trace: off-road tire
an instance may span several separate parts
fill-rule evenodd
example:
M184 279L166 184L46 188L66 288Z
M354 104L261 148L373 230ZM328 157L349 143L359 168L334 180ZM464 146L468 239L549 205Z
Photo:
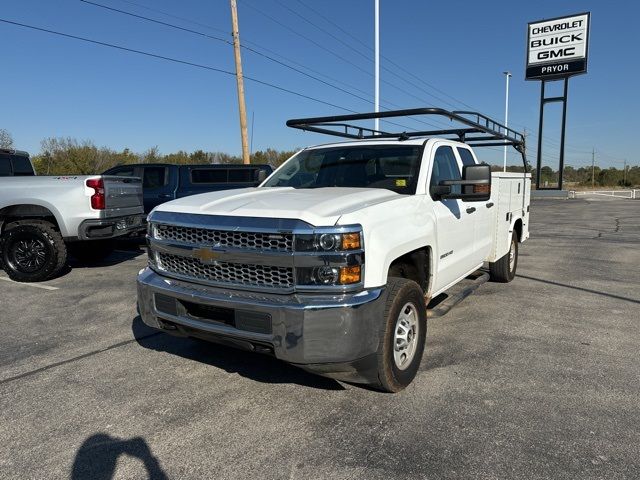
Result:
M37 220L24 220L8 224L0 239L0 262L8 276L13 280L21 282L37 282L49 279L57 275L66 263L67 253L64 241L59 231L49 222ZM29 251L40 258L33 267L26 267L24 257L21 253L29 246L33 247ZM38 254L33 253L36 249Z
M387 285L387 297L385 306L383 322L379 334L379 343L377 353L377 382L373 383L376 388L388 392L398 392L408 386L416 376L420 365L424 350L427 328L426 305L423 291L416 282L403 278L389 277ZM412 305L415 310L417 325L417 332L413 338L416 343L412 359L400 370L394 358L394 352L396 337L395 333L402 309L408 305Z
M81 241L69 243L68 246L69 254L81 263L90 265L99 263L111 254L115 247L115 242L112 240L93 240L89 241Z
M490 273L490 278L492 282L506 283L511 282L515 277L518 260L518 239L517 234L513 232L509 251L501 258L498 261L489 263ZM513 262L510 261L512 253L514 255Z

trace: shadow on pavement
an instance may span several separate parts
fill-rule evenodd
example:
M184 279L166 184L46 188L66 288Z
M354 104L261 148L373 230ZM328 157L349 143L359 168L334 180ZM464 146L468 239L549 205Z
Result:
M76 480L90 479L95 480L109 480L115 477L118 458L123 454L141 460L147 472L149 479L160 480L168 478L157 459L153 455L146 441L140 437L124 440L113 437L105 433L97 433L87 438L83 443L76 454L72 468L71 479Z
M175 355L222 369L229 373L235 373L255 381L274 384L283 383L291 383L313 388L325 390L346 390L338 381L309 373L270 356L236 349L196 339L172 336L146 326L139 316L135 316L132 323L132 331L136 340L142 347Z
M622 296L605 292L599 290L595 290L582 287L574 286L550 280L546 280L525 275L517 274L517 277L523 278L528 280L566 288L580 291L597 295L605 296L611 298L624 301L633 303L640 304L640 299L636 299Z

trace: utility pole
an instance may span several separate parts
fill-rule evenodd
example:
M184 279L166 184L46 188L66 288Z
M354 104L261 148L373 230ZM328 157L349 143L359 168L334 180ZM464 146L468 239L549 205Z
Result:
M592 152L592 189L596 188L595 187L595 150L593 147Z
M623 178L623 186L626 186L627 167L626 162L626 158L624 161Z
M508 116L509 94L509 80L512 75L508 70L503 72L506 78L506 87L505 110L505 127L508 127ZM507 146L504 146L503 170L506 173L507 157ZM504 133L507 134L507 132Z
M374 101L374 111L379 113L379 98L380 88L379 84L380 70L380 65L379 28L379 0L374 0L374 14L375 20L374 32L375 68ZM379 118L374 119L374 128L377 132L379 129Z
M242 68L239 34L237 7L236 0L230 0L232 20L232 31L235 59L237 87L241 134L243 164L250 164L250 158L247 128L246 107L245 103Z

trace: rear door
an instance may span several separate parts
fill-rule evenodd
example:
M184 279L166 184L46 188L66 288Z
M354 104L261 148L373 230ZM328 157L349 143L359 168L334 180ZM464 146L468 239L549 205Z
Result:
M467 211L468 205L458 199L438 199L433 197L433 205L437 228L436 239L437 243L436 252L436 274L434 290L438 290L450 285L477 265L474 253L474 214ZM461 171L459 163L452 146L436 143L429 185L434 186L445 180L461 180ZM457 185L452 187L453 192L462 187Z
M476 265L483 262L487 259L493 246L495 227L495 222L494 217L496 209L491 201L486 201L482 202L462 202L466 209L476 208L472 214L474 221L474 256ZM462 167L478 164L473 152L469 148L458 146L456 150L461 161Z
M143 184L143 200L145 213L149 213L152 209L161 204L175 198L175 181L172 181L172 173L177 169L162 165L146 165L140 167Z

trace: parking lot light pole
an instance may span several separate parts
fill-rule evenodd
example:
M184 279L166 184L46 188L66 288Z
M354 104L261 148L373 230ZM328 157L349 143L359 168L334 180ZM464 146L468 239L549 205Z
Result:
M375 60L375 73L374 96L374 111L379 113L379 93L380 89L379 85L380 71L380 61L379 32L379 0L374 0L374 38ZM374 128L377 132L379 129L379 117L374 120Z
M512 75L508 70L503 72L506 78L506 85L505 108L505 127L508 127L508 116L509 94L509 82ZM504 172L506 172L507 158L507 146L504 146L503 169Z

